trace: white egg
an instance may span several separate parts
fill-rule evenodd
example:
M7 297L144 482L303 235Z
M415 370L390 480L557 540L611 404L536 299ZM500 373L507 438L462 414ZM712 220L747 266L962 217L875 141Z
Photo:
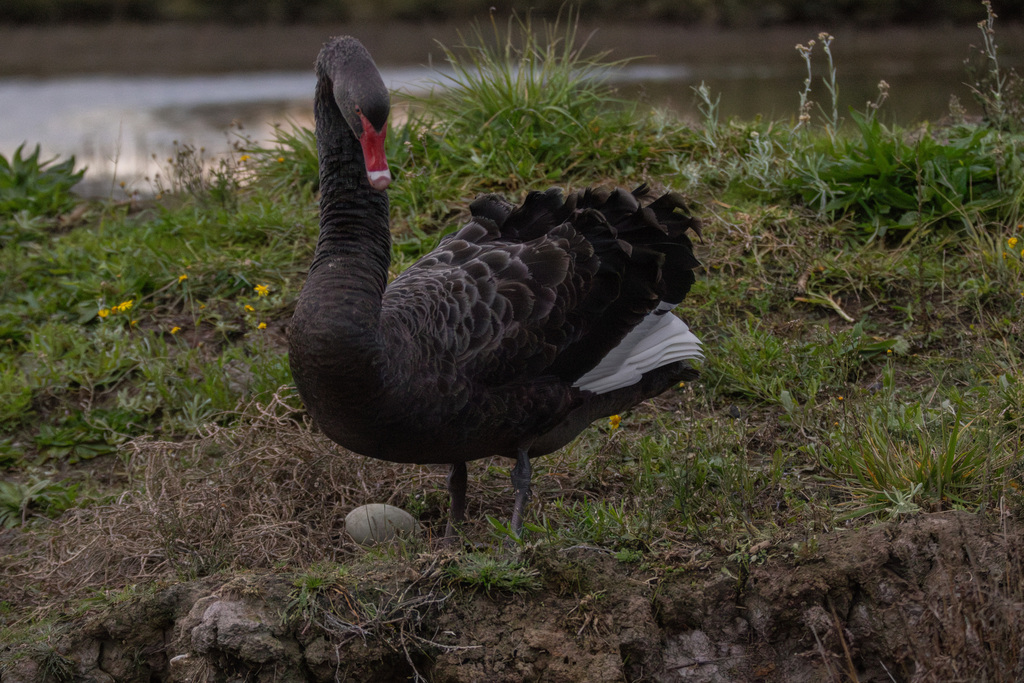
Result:
M398 535L410 535L418 528L418 524L412 515L401 509L390 505L377 503L364 505L356 508L346 515L345 523L346 531L355 542L361 545L371 545L389 540Z

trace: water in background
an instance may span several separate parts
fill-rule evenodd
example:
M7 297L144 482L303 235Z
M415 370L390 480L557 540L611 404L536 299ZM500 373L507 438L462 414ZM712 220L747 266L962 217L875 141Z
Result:
M166 167L176 143L205 149L207 158L228 151L239 132L256 141L269 141L275 123L310 125L314 80L310 68L299 71L160 76L104 74L38 78L0 78L0 153L9 157L20 144L41 144L45 156L75 155L79 166L88 166L86 193L122 198L127 191L151 192L149 179ZM673 32L646 33L626 26L606 29L606 40L626 46L616 53L655 55L629 63L609 76L621 96L635 97L652 106L668 108L692 119L699 118L693 88L703 81L720 100L720 116L789 120L795 116L807 68L794 49L793 32L760 35L760 43L730 32L688 32L673 40ZM882 118L908 125L916 121L941 119L947 112L950 94L970 105L963 60L971 53L972 32L943 29L904 29L895 33L861 32L840 33L834 46L839 72L841 114L851 107L860 109L877 95L877 83L884 78L891 86L890 97ZM382 66L385 82L394 90L423 93L444 77L435 67L415 66ZM829 98L820 80L826 67L818 50L812 99L823 103ZM1021 64L1021 51L1013 44L1001 54L1004 68Z

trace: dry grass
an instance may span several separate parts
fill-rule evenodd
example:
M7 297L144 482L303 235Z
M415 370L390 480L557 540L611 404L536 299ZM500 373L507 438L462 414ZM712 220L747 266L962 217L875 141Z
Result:
M51 528L24 539L27 549L12 563L13 586L33 586L33 592L70 597L96 589L115 589L131 583L163 579L191 579L221 570L269 568L285 563L292 567L340 561L358 548L343 532L344 514L353 507L370 501L405 505L410 491L443 489L445 470L391 464L348 453L293 415L279 391L268 405L251 404L232 427L209 426L203 435L183 442L165 442L142 438L127 443L122 451L133 483L119 498L106 504L69 511Z
M0 589L0 598L14 604L47 606L146 582L196 579L219 571L308 567L317 563L340 563L363 551L344 533L344 517L354 506L383 502L413 510L425 528L426 541L444 529L448 504L445 478L449 468L394 464L350 453L327 439L292 407L294 388L282 387L266 404L251 402L228 426L206 425L198 436L178 442L138 438L121 446L127 484L123 493L103 504L70 509L51 525L9 534L3 567L12 579ZM542 516L555 499L571 501L592 499L595 485L610 501L629 496L630 482L616 471L617 440L584 441L537 464L535 514ZM491 457L469 465L467 536L481 543L489 538L488 516L504 521L512 508L507 461ZM665 405L638 408L635 420Z

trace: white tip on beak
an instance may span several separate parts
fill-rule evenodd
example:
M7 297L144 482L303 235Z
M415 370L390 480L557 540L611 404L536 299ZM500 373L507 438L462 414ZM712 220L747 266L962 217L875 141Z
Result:
M389 169L378 171L371 171L367 174L370 185L376 190L381 191L386 190L391 181L391 175Z

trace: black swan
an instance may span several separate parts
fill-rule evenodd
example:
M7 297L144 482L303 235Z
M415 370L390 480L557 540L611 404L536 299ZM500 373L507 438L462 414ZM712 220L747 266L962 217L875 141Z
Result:
M358 454L395 462L452 465L447 481L452 503L446 536L451 537L465 516L466 462L495 454L515 459L511 477L515 498L510 527L519 534L530 493L531 459L562 447L593 421L623 411L697 374L688 361L702 358L699 341L671 311L691 289L697 264L687 230L700 231L678 195L666 194L651 201L644 186L633 191L530 192L518 208L495 195L480 196L470 206L471 220L388 285L391 244L387 188L391 179L384 150L390 96L369 53L354 37L336 37L323 47L316 63L315 121L320 170L320 233L313 260L289 329L290 367L298 390L312 419L330 439Z

